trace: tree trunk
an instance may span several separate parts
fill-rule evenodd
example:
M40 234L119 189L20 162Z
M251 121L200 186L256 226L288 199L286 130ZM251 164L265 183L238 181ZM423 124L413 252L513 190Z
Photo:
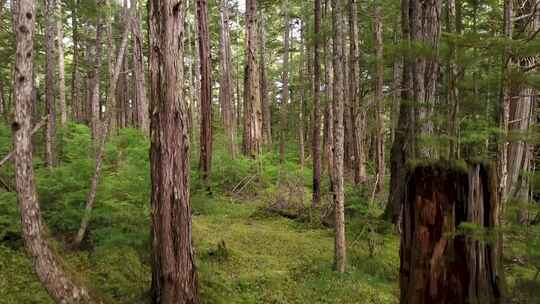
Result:
M313 167L313 195L312 206L316 207L320 204L321 196L321 171L322 167L321 160L321 130L320 89L321 85L320 76L320 56L321 38L319 34L321 31L321 0L315 0L314 7L314 16L315 20L314 25L314 69L313 102L313 132L312 145Z
M459 92L457 84L458 77L457 54L457 48L454 42L450 42L450 54L447 74L448 80L448 106L449 110L448 115L448 131L447 131L449 139L449 159L459 159L459 151L457 143L458 125L459 97ZM453 34L458 33L457 28L456 5L460 5L459 0L448 0L447 5L447 12L448 16L447 25L447 32Z
M246 54L247 60L245 80L246 78L246 85L244 88L244 138L243 151L245 155L253 158L257 158L261 151L262 135L262 114L260 94L259 70L256 56L257 52L257 15L257 0L246 0L246 37L247 45Z
M90 106L90 120L92 135L92 137L96 143L99 139L100 123L100 73L102 60L101 59L101 51L102 47L101 38L103 26L102 21L100 17L98 17L96 28L95 48L94 59L94 65L91 71L91 76L88 77L91 79ZM103 5L102 0L96 0L98 5Z
M343 170L344 152L344 124L343 120L344 106L344 84L343 80L344 64L344 55L343 48L344 38L343 32L345 28L344 15L346 7L346 0L332 0L333 57L334 81L333 99L334 139L333 144L334 156L333 169L333 199L335 207L335 266L337 271L341 273L345 272L346 264L345 216L344 215L344 174Z
M210 175L211 177L212 149L212 98L211 67L210 38L208 28L208 7L207 0L197 0L198 39L200 61L201 81L200 102L201 100L201 119L200 142L200 168L202 172L202 180L208 191L211 192Z
M149 65L151 89L151 146L150 150L152 186L151 207L152 226L151 230L152 244L152 285L151 294L153 303L168 304L184 303L188 304L199 303L191 231L189 144L190 144L187 127L186 104L182 94L183 70L181 63L183 58L180 42L184 22L183 9L184 2L165 0L151 0L148 5L150 48Z
M64 35L63 26L63 15L62 0L57 0L57 21L56 25L57 29L57 35L58 57L58 89L60 112L61 117L60 121L62 127L65 127L67 123L67 109L65 93L65 75L64 52L63 39Z
M306 63L304 58L309 58L309 56L305 51L305 47L304 37L305 33L304 28L304 24L300 21L300 39L301 39L299 48L301 57L299 65L299 83L300 89L299 108L298 137L299 135L299 160L301 168L304 168L305 158L305 116L304 118L306 95L305 72L304 67Z
M54 24L55 0L44 0L45 32L45 39L44 43L46 55L45 97L45 106L47 114L49 117L45 131L45 164L48 168L55 166L56 127L56 117L55 106L54 89L55 75L54 71L55 67L54 52L55 22Z
M32 261L35 272L51 297L58 303L91 303L87 291L83 288L74 284L72 280L62 268L60 258L52 252L46 238L46 229L42 221L40 207L38 201L34 175L32 145L31 141L33 89L34 47L33 42L35 31L36 5L35 1L27 0L12 1L13 8L14 30L16 38L16 54L15 58L14 99L15 108L12 126L15 154L15 175L21 219L22 233L26 249Z
M284 0L283 4L284 20L284 37L283 54L282 77L282 97L280 107L280 146L279 150L280 154L280 163L283 163L285 159L285 144L287 129L287 125L288 115L287 111L289 100L289 51L290 29L288 7L288 1Z
M404 203L400 256L401 256L400 273L401 303L407 304L426 303L454 304L477 303L501 303L502 282L500 242L503 239L496 235L494 243L487 243L474 237L471 232L460 233L457 227L466 222L493 233L498 226L498 199L495 173L481 165L473 165L466 171L449 167L447 163L437 165L418 167L409 172L406 180L407 194Z
M501 104L499 112L499 127L502 133L499 142L497 158L499 183L498 193L503 204L506 202L507 194L508 166L508 146L509 144L507 140L509 119L510 117L510 103L512 98L511 89L511 82L508 75L510 71L511 60L510 49L508 46L504 53L502 67L502 85ZM506 39L511 40L513 33L513 0L504 0L504 35Z
M232 96L232 76L231 69L232 67L229 22L229 9L227 0L220 0L220 23L221 27L220 54L220 102L222 114L222 120L229 143L229 152L232 159L236 158L236 134L234 116L234 110Z
M381 12L381 8L379 4L374 4L374 35L376 59L375 99L376 121L377 126L376 129L376 154L377 172L376 193L381 193L384 186L385 169L384 132L384 122L383 118L384 112L384 95L383 91L384 81L384 68L383 45L383 28Z
M81 0L76 0L72 9L72 17L71 15L73 38L73 55L71 87L71 103L74 121L80 124L83 120L84 116L84 107L86 103L82 101L85 99L82 98L80 88L81 90L81 80L79 68L79 44L78 19L79 1Z
M137 112L137 123L140 129L144 134L149 135L149 121L148 102L146 92L146 83L144 71L144 62L143 47L144 41L141 33L140 16L139 10L135 8L136 13L133 17L132 27L133 49L133 63L135 87L135 100ZM132 1L132 5L137 6L137 1Z
M266 31L264 14L265 13L261 12L260 29L260 78L261 98L261 102L263 118L263 139L264 143L271 145L272 144L271 123L271 117L270 102L268 96L268 86L266 72Z
M100 135L96 149L94 173L91 181L91 185L88 194L84 212L80 227L74 242L74 247L79 247L85 235L90 222L92 209L95 201L102 168L106 142L109 132L111 123L115 118L115 112L110 106L101 130L97 130ZM128 41L128 34L131 20L129 12L125 14L125 25L121 43L111 77L107 97L107 105L114 105L115 93L119 78L124 56ZM135 6L130 9L133 11Z

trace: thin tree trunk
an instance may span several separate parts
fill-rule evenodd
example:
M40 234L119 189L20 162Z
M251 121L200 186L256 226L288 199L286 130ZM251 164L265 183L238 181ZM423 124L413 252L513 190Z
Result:
M378 181L376 184L376 193L381 193L384 186L385 169L384 132L384 122L383 118L384 112L384 97L383 93L384 79L384 68L383 45L383 28L381 12L381 8L379 4L375 4L374 9L374 35L376 59L375 98L376 120L377 125L376 130L376 156Z
M56 23L57 31L58 55L58 89L60 112L60 118L61 126L65 127L67 123L67 109L65 93L66 90L65 85L65 75L64 52L63 39L64 35L63 26L63 15L62 0L57 0L57 25Z
M506 138L508 134L508 127L510 115L510 104L512 96L511 91L511 84L508 76L511 64L510 49L506 48L504 53L502 67L502 81L501 104L499 112L499 127L502 133L498 149L497 159L499 182L498 192L503 206L506 202L507 194L508 166L508 148L509 144ZM513 0L504 0L504 34L506 39L511 40L513 33Z
M312 141L313 169L313 195L312 206L316 207L320 204L321 196L321 171L322 167L321 160L321 132L320 89L321 85L320 80L320 53L321 41L320 37L321 25L321 0L315 0L314 9L314 16L315 20L314 25L314 69L313 102L313 137Z
M447 131L449 139L449 159L459 159L459 152L457 144L458 125L459 97L459 91L457 85L458 76L457 55L457 48L454 42L450 42L450 61L448 67L448 106L449 110L448 117L448 131ZM457 32L456 4L460 4L459 0L448 0L447 5L447 12L448 16L447 25L447 31L452 34Z
M91 125L92 137L96 143L99 139L100 115L101 110L100 107L100 75L101 65L102 61L101 56L102 45L101 38L103 26L102 22L101 17L98 17L96 28L95 48L94 57L94 65L92 70L91 68L91 75L88 77L91 79L90 106L90 123ZM96 0L98 5L102 5L103 4L102 0Z
M333 99L334 125L334 135L333 148L334 152L333 175L334 204L335 220L335 266L337 271L341 273L345 272L346 264L346 251L345 228L344 205L344 174L343 170L344 152L344 123L343 119L344 105L344 84L343 80L344 64L344 58L343 45L344 41L343 34L345 27L344 17L346 5L344 0L332 0L333 57L334 81Z
M79 68L79 43L78 20L79 0L74 0L74 6L72 9L72 17L71 15L73 38L73 55L71 87L71 103L73 115L74 120L78 123L81 123L83 121L84 113L84 107L86 103L82 101L85 99L82 98L80 88L81 90L81 80Z
M263 139L264 143L271 145L272 144L271 125L271 119L270 102L268 96L268 86L266 72L266 30L264 14L265 13L261 12L260 29L260 78L261 98L261 102L263 117Z
M245 80L246 78L246 85L244 88L244 138L243 151L245 155L253 158L257 158L261 151L262 135L262 113L260 95L259 69L256 56L257 52L257 15L257 0L246 0L246 37L247 45L246 54L247 60Z
M300 88L299 111L299 126L298 130L299 134L299 159L301 168L304 168L305 158L305 121L304 112L306 97L306 88L304 73L305 75L305 69L304 67L306 63L304 58L310 57L305 51L304 44L304 26L301 22L300 26L301 38L299 49L300 47L300 55L301 57L299 65L299 82Z
M280 106L280 146L279 150L280 154L280 163L283 163L285 159L285 142L287 130L287 125L288 115L287 111L289 100L289 52L290 30L290 25L288 9L288 0L284 0L283 4L284 18L284 39L283 54L282 77L282 98Z
M105 152L105 147L111 123L114 118L115 111L110 107L102 127L98 134L100 134L96 152L94 173L89 191L81 224L74 242L74 247L79 247L86 233L91 218L91 214L95 200L103 163L103 159ZM128 41L128 34L131 20L129 12L125 14L125 25L121 43L113 70L113 73L110 81L107 102L108 105L114 104L115 93L119 78L124 56Z
M210 39L208 28L208 5L206 0L197 0L198 39L200 61L201 81L200 102L201 100L201 119L200 142L200 168L202 172L202 180L208 191L211 192L211 186L210 182L212 157L212 97Z
M55 67L54 52L55 22L54 24L55 0L44 0L45 31L44 43L46 55L45 97L45 105L47 114L49 117L45 131L45 164L48 168L55 166L56 126L56 117L54 91L55 74L54 71Z
M132 27L133 47L133 64L134 70L135 92L135 100L137 112L137 122L140 129L144 134L149 135L149 121L148 102L146 92L146 83L144 71L144 65L143 45L144 41L141 33L140 16L138 8L134 8L136 13L133 17ZM132 0L132 5L137 6L137 0Z
M151 207L152 226L151 230L152 244L152 284L151 295L153 303L166 304L174 304L178 303L193 304L199 303L191 230L189 145L190 143L187 127L186 105L182 93L183 69L181 64L183 57L180 41L183 35L183 1L161 0L150 0L149 5L149 25L150 47L149 65L151 89L151 146L150 150L152 186Z
M90 303L89 295L83 287L75 285L69 276L62 268L60 258L53 253L46 238L46 229L42 221L40 207L38 202L33 165L33 158L31 138L32 123L33 77L34 46L33 42L35 31L36 7L35 1L25 0L12 1L14 25L14 30L16 38L16 54L15 58L14 99L15 108L12 126L15 154L15 176L21 220L22 234L27 252L32 260L35 272L51 297L58 303Z
M236 134L234 116L234 110L232 96L232 75L231 70L232 66L229 24L229 10L227 0L220 0L220 23L221 27L220 54L220 101L222 113L222 119L229 143L229 152L232 159L236 158Z

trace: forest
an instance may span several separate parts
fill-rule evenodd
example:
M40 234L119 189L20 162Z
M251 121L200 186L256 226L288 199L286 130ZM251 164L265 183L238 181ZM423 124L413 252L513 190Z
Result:
M90 304L151 303L159 304L246 303L475 304L540 303L540 17L540 0L0 0L0 93L0 303Z

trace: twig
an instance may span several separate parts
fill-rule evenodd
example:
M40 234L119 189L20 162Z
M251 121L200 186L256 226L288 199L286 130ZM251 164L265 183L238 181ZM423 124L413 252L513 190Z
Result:
M40 122L37 123L34 127L31 132L31 136L35 134L45 123L48 119L48 115L42 118ZM0 167L2 167L5 163L11 159L14 153L13 149L12 151L7 154L0 162Z

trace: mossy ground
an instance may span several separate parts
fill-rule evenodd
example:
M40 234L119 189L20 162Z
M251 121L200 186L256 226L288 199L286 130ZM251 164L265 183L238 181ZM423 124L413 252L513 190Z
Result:
M381 249L370 258L365 241L357 241L349 249L349 271L343 275L332 271L333 245L332 229L313 228L304 223L300 223L280 217L268 217L254 216L261 204L250 202L237 202L229 199L204 197L194 198L193 236L195 244L201 297L204 303L397 303L398 240L395 236L386 237ZM150 268L147 262L147 253L129 246L113 246L107 245L88 252L63 252L68 267L90 286L94 293L105 299L107 303L146 303L146 296L150 283ZM23 248L13 249L0 245L0 303L52 303L33 273L29 259L23 253ZM223 257L213 254L222 240L225 244L227 256ZM351 230L349 236L352 242L357 236Z

